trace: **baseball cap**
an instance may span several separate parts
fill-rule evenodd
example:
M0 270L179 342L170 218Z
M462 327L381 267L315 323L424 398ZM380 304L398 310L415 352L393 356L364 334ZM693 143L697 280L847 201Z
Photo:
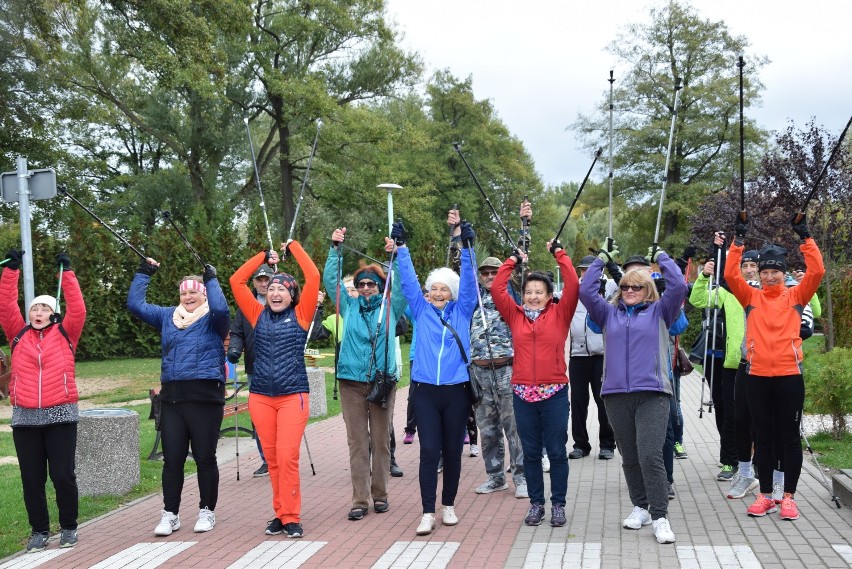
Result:
M494 257L486 257L480 264L478 268L480 270L487 267L490 268L498 268L503 264L498 258Z
M275 274L274 270L267 264L263 264L254 272L253 278L257 278L262 276L271 277Z

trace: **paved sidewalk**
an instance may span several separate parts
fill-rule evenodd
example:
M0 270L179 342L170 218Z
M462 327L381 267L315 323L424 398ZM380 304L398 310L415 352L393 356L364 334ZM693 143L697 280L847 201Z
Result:
M55 537L46 551L0 561L0 569L48 568L201 567L212 569L231 567L387 567L497 567L526 568L543 567L610 568L623 567L744 568L819 567L852 568L852 507L836 509L807 459L797 495L802 517L796 522L783 522L774 514L758 520L744 515L748 501L725 499L728 483L716 482L718 443L713 414L698 418L700 382L696 373L682 381L687 459L675 461L676 499L670 502L669 517L678 542L673 545L658 545L649 526L638 531L621 529L621 521L631 510L618 455L611 462L596 459L597 447L589 457L570 461L567 527L553 529L546 522L535 529L522 525L528 501L515 499L512 490L479 496L473 491L485 478L482 459L465 456L456 510L461 521L454 527L438 526L431 536L417 537L414 532L421 513L417 475L419 444L401 445L407 389L399 392L394 416L398 435L397 458L406 475L390 481L390 513L370 513L359 523L346 520L351 498L345 431L341 415L310 425L306 432L317 474L313 475L303 446L301 465L304 538L297 541L263 534L267 521L273 517L268 478L251 478L260 461L251 440L240 439L239 482L232 440L224 439L220 447L221 471L220 493L215 530L201 534L193 533L198 495L195 477L188 479L184 491L181 529L166 539L152 535L162 507L161 495L148 497L79 527L79 546L61 551ZM598 433L594 413L589 414L590 433Z

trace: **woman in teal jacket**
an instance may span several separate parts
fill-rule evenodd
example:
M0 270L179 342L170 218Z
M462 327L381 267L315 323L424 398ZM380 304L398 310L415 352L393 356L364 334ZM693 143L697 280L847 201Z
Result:
M385 513L390 509L387 489L391 458L389 441L393 417L395 390L387 396L385 405L369 402L366 398L371 388L370 381L380 372L397 378L395 349L385 350L386 342L392 338L396 323L406 308L406 301L400 289L399 279L392 278L388 303L382 308L386 275L379 265L361 263L354 275L354 283L358 294L351 298L337 278L341 273L342 253L339 247L331 247L325 266L323 280L327 293L339 303L341 316L346 323L346 332L343 336L337 364L341 406L346 427L353 495L348 519L354 521L361 520L367 514L371 497L375 513ZM332 235L332 243L344 242L347 228L337 228ZM388 339L388 327L392 333Z

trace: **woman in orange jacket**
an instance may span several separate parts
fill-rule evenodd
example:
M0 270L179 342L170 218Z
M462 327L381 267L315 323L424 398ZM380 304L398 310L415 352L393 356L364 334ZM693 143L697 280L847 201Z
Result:
M305 277L303 290L292 275L279 272L272 276L268 285L265 307L256 299L246 283L261 264L275 265L280 261L276 251L261 252L250 259L231 276L230 283L238 306L255 330L255 349L254 378L250 386L249 411L263 448L272 487L275 516L268 524L265 531L267 535L285 534L290 538L301 538L304 533L300 520L301 500L299 470L300 445L309 416L309 388L304 356L307 334L316 308L320 282L319 270L298 242L291 241L281 246L296 259Z
M780 504L780 518L787 520L798 520L799 514L794 497L802 465L802 453L800 443L800 424L805 392L802 370L803 355L800 336L801 314L815 293L825 272L821 254L807 227L806 218L797 216L793 223L793 229L803 241L800 247L808 270L799 286L789 288L785 287L786 249L773 244L763 247L758 254L758 266L761 288L757 289L748 285L739 270L747 224L737 217L736 237L729 250L725 270L725 278L731 291L746 311L746 333L742 352L746 361L746 391L754 427L756 444L755 461L759 473L760 491L755 502L747 510L748 516L761 517L778 510L772 497L773 469L778 458L783 457L785 480L784 494Z

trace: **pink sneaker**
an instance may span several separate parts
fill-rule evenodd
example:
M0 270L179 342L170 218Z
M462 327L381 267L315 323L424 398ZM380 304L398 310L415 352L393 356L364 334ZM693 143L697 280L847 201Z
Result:
M470 439L468 434L465 435L464 444L468 444L470 443Z
M762 517L766 515L777 511L777 507L771 496L759 493L754 503L748 507L747 512L748 515L754 517Z
M403 439L403 444L412 444L413 442L414 437L415 433L411 432L406 432L406 433Z
M783 520L789 520L791 521L799 519L799 511L791 493L784 493L781 501L780 510L780 518Z

